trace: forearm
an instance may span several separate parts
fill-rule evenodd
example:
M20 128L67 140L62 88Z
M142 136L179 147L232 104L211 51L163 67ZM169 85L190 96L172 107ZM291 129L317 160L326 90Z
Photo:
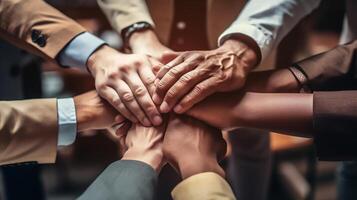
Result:
M269 93L297 93L299 92L301 88L291 72L288 69L284 68L286 69L273 70L258 72L254 72L249 75L246 83L244 89L244 91L250 92Z
M311 136L312 132L313 106L313 94L299 94L277 93L267 93L265 94L248 92L244 94L242 98L238 101L239 103L233 108L233 115L235 119L235 123L237 126L252 127L259 128L301 136Z
M55 162L57 146L57 133L58 127L56 109L56 99L37 99L35 100L7 101L0 102L0 165L7 164L26 162L51 163Z

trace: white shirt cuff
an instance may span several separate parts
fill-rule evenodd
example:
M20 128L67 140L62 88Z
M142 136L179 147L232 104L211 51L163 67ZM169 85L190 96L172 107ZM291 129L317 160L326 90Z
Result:
M86 32L83 32L75 37L60 53L58 57L58 60L61 65L65 66L78 67L82 69L86 69L86 65L87 61L92 54L100 47L105 44L105 41L104 41L90 33Z
M61 99L57 99L57 103L58 123L58 146L65 146L70 145L75 142L77 131L77 123L75 106L73 98L65 98Z
M260 48L262 59L263 60L268 56L271 50L272 40L273 39L271 34L258 26L256 26L249 24L245 24L239 23L241 24L233 24L221 34L218 40L218 45L221 46L224 42L225 41L236 34L243 34L250 37L251 38L255 41Z

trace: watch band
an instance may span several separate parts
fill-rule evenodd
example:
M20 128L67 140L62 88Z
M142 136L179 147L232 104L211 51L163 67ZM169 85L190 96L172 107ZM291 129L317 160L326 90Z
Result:
M130 36L135 32L150 29L152 29L152 25L146 22L137 22L123 29L121 33L122 38L126 47L128 47L128 44Z
M312 92L311 87L309 85L309 79L307 75L302 69L299 65L295 64L293 64L292 67L287 68L289 69L289 70L295 78L297 82L298 82L300 86L304 93L305 92Z

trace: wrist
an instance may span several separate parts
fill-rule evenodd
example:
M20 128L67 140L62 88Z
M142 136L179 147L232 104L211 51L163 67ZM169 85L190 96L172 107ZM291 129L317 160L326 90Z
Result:
M163 154L161 150L157 149L146 149L142 147L129 147L129 148L124 154L122 158L122 160L134 160L143 162L151 166L155 171L159 173L161 169L163 162Z
M87 63L87 67L90 73L93 75L96 73L97 67L98 66L102 66L103 64L100 65L96 64L100 62L104 59L107 59L111 57L111 55L114 55L121 54L119 55L123 54L107 45L104 45L100 47L88 58Z
M253 67L258 65L261 59L260 52L259 48L256 43L249 38L241 37L237 38L235 38L227 39L218 49L226 51L231 51L237 54L242 53L241 60L246 63L253 68Z
M225 177L225 175L224 171L219 165L215 157L211 157L207 156L207 157L200 156L194 157L196 156L182 156L182 157L178 162L178 166L182 179L185 179L189 177L200 173L209 172L213 172L218 174L223 177Z
M128 40L128 43L130 47L133 51L136 49L141 49L139 48L147 47L147 45L151 45L153 44L160 43L158 38L155 33L152 29L147 29L145 30L137 31L132 34Z
M95 113L93 113L91 108L85 103L84 103L85 101L86 100L81 98L81 95L80 95L73 98L75 106L77 123L77 131L80 132L91 129L90 128L91 122L93 122L95 117Z

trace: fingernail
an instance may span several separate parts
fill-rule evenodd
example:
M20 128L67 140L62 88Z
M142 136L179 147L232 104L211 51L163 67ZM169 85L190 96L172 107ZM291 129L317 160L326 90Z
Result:
M146 126L151 126L151 122L146 118L143 120L143 125Z
M162 122L162 118L161 117L157 115L157 117L156 115L153 119L153 122L154 126L157 126L161 124Z
M161 103L161 100L159 96L155 93L154 93L153 97L152 97L155 104L157 104L157 105Z
M169 111L169 107L167 103L165 102L163 102L160 107L160 111L163 113L168 113Z
M180 105L178 105L174 107L174 111L177 113L181 113L183 109L184 108Z

